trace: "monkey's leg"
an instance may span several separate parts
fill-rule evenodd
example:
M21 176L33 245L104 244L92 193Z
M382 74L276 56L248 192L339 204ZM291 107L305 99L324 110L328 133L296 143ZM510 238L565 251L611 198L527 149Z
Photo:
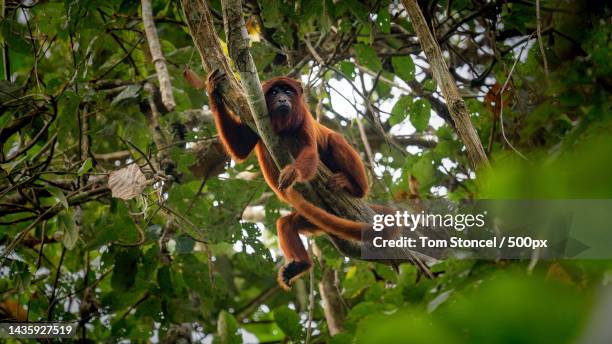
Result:
M277 220L277 229L279 244L285 258L286 264L281 267L278 273L278 283L284 289L289 290L292 282L310 269L312 264L307 252L299 236L300 233L307 235L314 234L320 231L319 229L309 222L304 217L294 212Z

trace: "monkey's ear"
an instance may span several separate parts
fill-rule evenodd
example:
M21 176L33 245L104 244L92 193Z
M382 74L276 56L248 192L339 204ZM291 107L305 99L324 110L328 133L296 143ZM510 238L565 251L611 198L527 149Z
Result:
M297 89L300 94L303 94L304 90L303 89L302 82L299 80L295 80L296 86Z

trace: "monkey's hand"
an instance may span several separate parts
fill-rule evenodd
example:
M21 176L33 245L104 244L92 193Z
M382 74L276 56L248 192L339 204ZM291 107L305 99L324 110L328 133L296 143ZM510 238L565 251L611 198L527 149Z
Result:
M227 77L227 75L224 70L216 69L210 73L208 77L207 86L207 91L209 95L214 95L215 97L219 97L220 95L219 84L223 82Z
M292 186L295 182L298 177L298 172L296 168L292 165L289 165L284 168L283 169L280 174L278 184L279 190L283 191Z

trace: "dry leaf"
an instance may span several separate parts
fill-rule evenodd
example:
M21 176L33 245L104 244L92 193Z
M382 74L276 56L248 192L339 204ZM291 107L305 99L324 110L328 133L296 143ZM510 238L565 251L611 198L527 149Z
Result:
M204 89L206 85L205 83L195 72L188 68L185 68L183 75L185 79L193 88L198 89Z
M112 197L127 200L131 199L141 194L147 184L146 178L136 163L128 166L113 172L109 175L108 185L112 193Z

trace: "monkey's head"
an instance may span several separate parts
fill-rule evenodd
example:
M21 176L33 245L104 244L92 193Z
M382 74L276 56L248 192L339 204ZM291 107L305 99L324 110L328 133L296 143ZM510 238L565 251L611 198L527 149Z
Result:
M287 116L299 105L298 102L303 92L302 87L299 81L285 77L278 77L270 80L264 83L263 88L269 113L272 116Z
M301 125L303 120L304 107L304 103L302 99L303 90L300 82L291 78L283 77L278 77L265 82L262 87L264 93L269 114L271 118L275 131L278 132L294 129Z

